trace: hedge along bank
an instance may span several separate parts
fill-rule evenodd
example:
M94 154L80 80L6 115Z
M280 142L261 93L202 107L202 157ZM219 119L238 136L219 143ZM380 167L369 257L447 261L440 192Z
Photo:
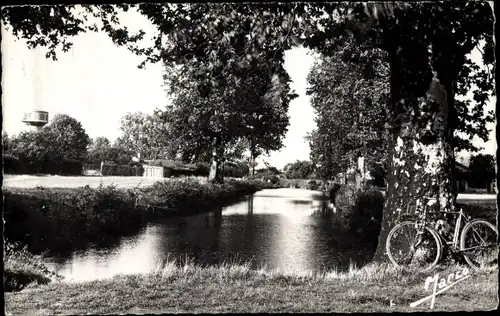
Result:
M230 180L223 184L202 184L189 178L159 182L150 187L130 189L118 189L112 186L102 186L96 189L86 187L74 189L49 189L45 188L23 189L4 189L5 203L5 228L4 235L7 241L25 243L31 252L39 253L45 250L61 252L87 247L89 244L108 245L118 237L135 232L147 222L157 219L199 212L236 201L244 196L265 188L273 188L269 184L259 181L240 181Z

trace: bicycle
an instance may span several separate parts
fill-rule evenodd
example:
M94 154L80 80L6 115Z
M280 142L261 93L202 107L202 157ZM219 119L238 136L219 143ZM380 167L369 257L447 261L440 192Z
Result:
M429 224L427 220L427 209L436 203L435 198L424 197L424 204L418 199L414 207L409 205L405 214L400 211L396 226L390 231L386 240L386 251L391 262L397 267L416 269L423 271L428 271L435 267L441 259L443 254L443 242L452 252L461 254L467 263L473 268L496 268L498 259L498 230L494 225L483 219L473 219L464 213L461 207L459 211L451 210L439 211L439 213L458 215L455 220L455 225L452 238L448 239L441 233ZM399 236L407 231L406 238ZM485 253L478 254L475 252L485 250ZM484 229L485 235L480 234L481 229ZM446 221L440 220L438 222L447 223Z

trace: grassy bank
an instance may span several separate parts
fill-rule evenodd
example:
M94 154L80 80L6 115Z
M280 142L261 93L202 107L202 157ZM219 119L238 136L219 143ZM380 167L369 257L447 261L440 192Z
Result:
M47 268L44 263L44 259L40 256L34 255L28 252L26 248L18 249L12 249L11 244L7 244L4 250L4 291L7 292L19 291L26 287L29 284L47 284L53 281L62 279L63 278L49 270Z
M424 289L425 278L437 272L446 277L464 267L452 266L427 274L400 271L388 264L371 264L360 269L352 268L349 272L340 273L333 271L318 275L302 275L266 270L251 270L248 265L229 264L205 268L188 264L180 266L171 263L156 272L146 275L118 276L112 279L80 283L53 283L46 285L31 286L21 292L5 294L6 313L47 315L63 314L148 313L163 313L278 312L396 312L429 311L429 301L412 309L408 304L432 294ZM437 296L434 311L470 311L495 309L498 305L498 271L482 271L474 270L471 277L455 285L445 292Z
M199 212L205 212L236 201L246 195L271 186L263 181L240 181L230 180L223 184L200 183L197 179L188 178L155 183L150 187L130 189L119 189L113 186L102 186L96 189L88 187L76 188L46 188L40 187L28 189L12 188L4 190L4 237L6 242L4 246L4 282L6 291L17 291L32 283L41 284L47 283L56 278L44 266L40 254L55 252L61 254L85 248L92 244L99 246L112 246L119 242L120 237L135 233L149 221L179 215L187 215Z
M88 187L72 188L46 188L40 187L28 189L14 188L4 189L4 198L5 238L12 242L23 242L31 253L39 253L45 250L61 252L84 248L90 244L108 245L121 236L135 232L148 221L177 215L204 212L235 201L247 195L264 188L270 188L269 184L259 181L240 181L230 180L223 184L210 184L187 178L183 179L158 182L151 186L140 188L119 189L113 186L102 186L96 189Z

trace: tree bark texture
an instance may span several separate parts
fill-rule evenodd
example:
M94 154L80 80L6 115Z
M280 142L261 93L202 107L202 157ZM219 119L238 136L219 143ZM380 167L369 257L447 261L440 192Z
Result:
M394 80L394 72L399 71L397 62L391 59L391 90L392 114L393 118L400 117L399 125L393 129L389 147L389 162L387 178L387 188L380 234L378 240L378 244L373 260L382 261L388 260L385 249L387 235L397 223L400 212L405 212L410 205L414 206L417 199L424 196L432 197L437 199L437 207L442 210L448 208L455 203L456 195L456 188L453 177L454 153L451 140L453 133L452 127L449 123L450 112L453 102L449 102L449 96L452 95L451 86L439 79L437 73L433 70L433 78L428 88L426 96L412 99L403 99L399 97L399 83ZM431 222L438 213L428 214L428 218ZM418 108L420 114L416 115L415 106ZM430 139L422 136L433 135ZM410 104L413 106L404 106Z
M220 137L215 137L213 144L212 161L209 174L208 181L214 183L223 183L223 174L222 170L223 166L222 162L224 151L223 145Z
M255 156L252 152L251 154L250 161L250 166L249 171L250 177L254 177L255 173Z

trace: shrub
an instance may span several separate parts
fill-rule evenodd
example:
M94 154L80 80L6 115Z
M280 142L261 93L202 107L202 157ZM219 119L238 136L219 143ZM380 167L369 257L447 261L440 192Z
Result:
M104 243L115 236L132 231L140 226L142 222L141 208L135 206L137 195L130 190L119 190L112 186L106 187L101 186L95 190L88 187L73 189L23 189L12 192L5 192L5 238L15 242L21 242L27 245L30 252L37 253L45 249L58 251L74 247L83 247L88 243Z
M374 188L371 188L363 192L359 192L357 196L354 211L349 221L352 229L358 231L362 232L365 237L369 239L375 238L379 235L383 212L384 202L385 200L382 193L378 190Z
M497 214L496 203L486 204L472 204L468 203L466 204L459 204L459 207L461 207L465 213L475 218L480 218L484 219L493 223L497 222L496 221Z
M279 185L281 181L280 177L279 177L276 175L271 175L267 174L267 175L262 176L262 181L266 182L267 183L271 183L273 185Z
M210 164L205 162L200 162L196 164L196 168L194 174L197 176L208 176L210 171Z
M378 190L374 188L370 188L365 191L358 191L353 185L345 185L340 188L338 194L336 201L336 207L338 208L342 224L349 230L359 234L367 240L376 240L379 233L382 219L384 202L383 194Z
M180 180L170 180L156 183L149 187L124 190L111 186L101 186L96 189L88 187L73 189L9 189L5 191L4 216L5 220L4 233L5 239L26 244L30 252L39 253L44 250L59 251L83 248L92 243L99 245L111 244L118 241L118 237L136 231L147 221L173 215L203 211L225 203L233 202L247 194L251 194L260 189L272 188L272 185L261 181L253 181L229 179L223 184L202 184L198 178L188 178Z
M144 171L144 167L143 166L139 164L140 165L137 165L133 166L133 167L134 173L133 171L134 176L143 176Z
M101 171L103 176L115 175L116 173L117 165L113 164L107 164L107 163L102 165L102 169Z
M321 189L322 185L322 183L315 180L309 180L307 184L307 189L310 190L317 190Z
M3 154L2 156L4 173L9 174L20 174L27 173L27 169L21 161L20 159L12 155L7 154Z
M39 256L34 256L27 251L26 247L23 248L17 243L4 242L4 288L5 292L19 291L31 283L43 284L47 284L53 279L61 277L47 269L42 260Z
M342 186L341 186L337 193L337 195L334 201L336 207L339 211L340 212L345 213L349 213L351 208L355 205L356 201L357 193L358 191L356 187L352 185L344 185Z
M281 187L288 188L300 188L300 184L301 180L296 179L292 179L280 178L279 184Z
M67 160L61 161L44 159L46 160L41 160L29 159L25 157L20 157L20 158L10 155L3 155L4 165L4 172L12 174L34 174L38 173L45 174L70 175L81 175L83 165L80 161L72 160Z
M101 166L100 164L95 164L95 163L93 164L83 164L83 166L82 166L84 170L100 170Z
M82 162L74 160L66 160L61 164L60 173L62 175L81 175L82 173Z
M245 164L239 163L237 164L227 164L224 166L223 175L226 177L242 178L248 175L249 171L249 167Z
M183 168L172 168L171 171L171 175L175 177L184 176L194 176L196 171L195 169Z

